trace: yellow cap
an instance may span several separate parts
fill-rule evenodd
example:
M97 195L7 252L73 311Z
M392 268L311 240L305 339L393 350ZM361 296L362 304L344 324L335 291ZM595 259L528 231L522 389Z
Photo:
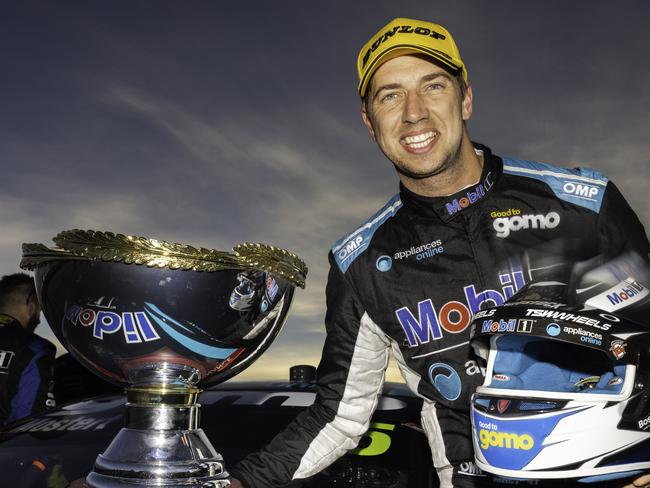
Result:
M424 54L435 59L446 69L455 75L462 73L463 78L467 84L467 70L462 60L458 49L449 31L442 26L434 23L404 18L396 18L381 29L364 45L359 54L357 62L357 68L360 81L358 88L359 94L364 97L371 77L382 63L395 57L407 54Z

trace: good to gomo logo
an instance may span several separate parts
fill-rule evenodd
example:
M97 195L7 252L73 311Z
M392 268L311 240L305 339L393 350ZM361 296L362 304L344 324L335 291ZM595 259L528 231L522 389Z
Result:
M519 209L509 208L509 209L501 211L497 210L498 211L493 211L490 213L490 217L494 219L495 218L501 218L521 215L521 210Z
M511 232L515 232L524 229L552 229L557 227L561 220L560 215L556 212L550 212L545 215L540 214L532 215L519 215L506 218L496 218L493 222L493 226L496 231L496 236L500 238L505 238L509 236Z
M117 332L122 329L126 342L130 344L134 343L149 342L160 338L144 311L128 312L117 313L112 311L102 310L98 311L90 308L84 308L77 306L72 306L65 310L65 316L72 324L92 328L94 337L102 341L105 334L112 334Z
M534 439L528 434L521 434L502 432L494 430L480 429L479 432L480 445L482 450L487 450L491 447L496 447L505 449L528 450L532 449L534 446Z

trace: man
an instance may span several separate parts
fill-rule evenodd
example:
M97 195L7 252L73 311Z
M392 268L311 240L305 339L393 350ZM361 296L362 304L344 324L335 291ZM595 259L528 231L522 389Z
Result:
M471 117L473 107L467 69L449 32L443 26L399 17L385 26L362 48L358 58L359 90L362 101L361 116L372 138L395 167L401 180L400 192L362 226L335 244L329 256L331 265L327 289L327 336L318 372L319 392L315 404L304 412L265 448L231 469L235 487L257 488L277 485L316 474L353 447L366 430L381 388L390 349L394 355L409 387L424 399L422 418L442 487L495 485L486 477L462 470L473 458L468 402L473 389L483 381L483 374L469 347L469 327L472 314L485 307L503 303L537 273L602 254L613 256L632 249L646 256L650 247L642 226L615 186L596 170L569 170L546 164L500 158L487 147L471 142L465 122Z
M24 272L3 276L0 282L0 426L4 427L19 419L42 412L47 408L55 406L52 380L55 352L55 345L33 333L40 320L40 307L32 278Z

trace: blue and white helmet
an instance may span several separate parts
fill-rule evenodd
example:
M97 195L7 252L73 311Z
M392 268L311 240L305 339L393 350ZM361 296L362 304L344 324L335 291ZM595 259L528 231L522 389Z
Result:
M605 269L601 267L586 274L577 286L559 282L533 282L504 305L477 313L472 324L471 341L476 353L487 361L485 383L473 394L471 408L473 439L476 463L482 470L499 476L529 479L575 478L579 481L593 481L625 477L650 470L650 400L650 292L645 285L615 266Z

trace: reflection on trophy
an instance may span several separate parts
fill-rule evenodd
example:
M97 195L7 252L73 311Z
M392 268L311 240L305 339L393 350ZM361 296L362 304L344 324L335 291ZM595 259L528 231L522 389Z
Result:
M135 486L171 486L215 488L229 486L223 461L199 426L198 385L206 386L222 382L245 369L268 348L286 319L295 286L304 287L307 269L303 261L287 251L263 244L240 244L230 253L138 237L102 232L73 230L60 233L54 238L55 248L37 244L24 244L21 268L33 270L38 294L46 318L56 336L71 354L96 374L127 389L126 425L97 459L93 472L87 476L87 485L98 488Z

